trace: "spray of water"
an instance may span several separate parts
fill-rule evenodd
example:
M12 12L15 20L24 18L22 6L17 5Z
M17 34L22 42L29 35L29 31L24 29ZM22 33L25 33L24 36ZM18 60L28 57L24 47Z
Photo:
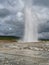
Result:
M26 0L25 4L26 2L25 6L26 4L24 13L25 15L25 29L24 33L23 42L37 42L38 40L38 35L37 30L38 28L36 27L38 27L36 15L35 15L33 11L32 13L32 7L31 9L32 5L32 0Z

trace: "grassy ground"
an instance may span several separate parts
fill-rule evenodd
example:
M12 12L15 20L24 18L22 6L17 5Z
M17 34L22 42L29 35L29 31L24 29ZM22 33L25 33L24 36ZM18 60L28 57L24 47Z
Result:
M2 42L7 41L16 41L20 38L19 37L11 36L0 36L0 41L4 41Z

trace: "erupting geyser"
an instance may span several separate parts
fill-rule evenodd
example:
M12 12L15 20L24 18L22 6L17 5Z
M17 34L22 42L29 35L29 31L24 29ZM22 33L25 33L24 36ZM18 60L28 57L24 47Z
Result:
M37 18L34 12L32 12L32 0L26 0L25 5L25 9L24 13L25 17L25 28L24 35L23 42L38 42L38 35L37 31L38 27L37 29L38 23L37 22Z

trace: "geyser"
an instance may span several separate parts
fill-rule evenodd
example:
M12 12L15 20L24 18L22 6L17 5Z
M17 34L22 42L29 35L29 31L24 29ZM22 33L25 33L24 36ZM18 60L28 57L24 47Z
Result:
M25 5L24 13L25 19L25 28L24 35L23 42L38 42L38 33L37 32L39 31L37 30L38 28L37 18L34 12L33 10L32 12L32 0L26 0Z

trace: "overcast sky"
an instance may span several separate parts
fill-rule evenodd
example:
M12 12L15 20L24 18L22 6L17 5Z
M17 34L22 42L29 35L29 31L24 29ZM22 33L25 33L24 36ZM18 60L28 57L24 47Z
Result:
M0 35L9 35L18 36L22 37L23 36L24 26L24 12L23 14L24 6L24 1L26 0L0 0ZM45 39L49 38L49 0L32 0L32 12L34 12L36 16L36 18L37 18L39 23L38 24L38 30L39 38L45 38ZM29 3L29 0L28 1Z

